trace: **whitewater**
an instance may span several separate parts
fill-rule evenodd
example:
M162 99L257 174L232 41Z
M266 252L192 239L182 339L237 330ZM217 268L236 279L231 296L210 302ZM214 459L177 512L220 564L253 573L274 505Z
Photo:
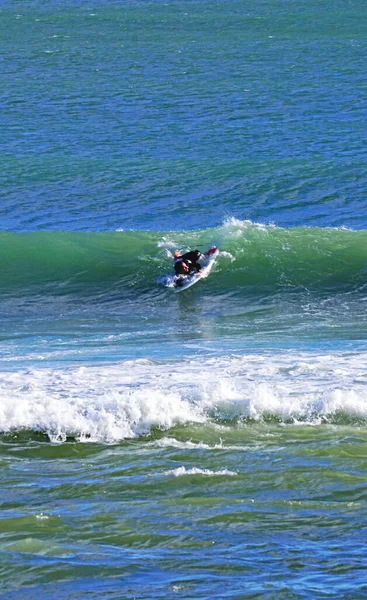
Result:
M148 435L154 430L167 431L178 425L197 426L197 436L201 426L212 427L214 431L221 425L227 427L250 426L252 422L294 424L333 424L365 425L367 417L366 389L367 355L354 353L332 355L298 354L297 359L290 352L283 354L247 355L243 357L217 358L156 362L147 360L128 361L112 365L73 367L66 369L34 369L3 374L0 383L1 404L0 427L3 433L26 430L44 434L53 442L61 442L70 439L86 442L112 443Z

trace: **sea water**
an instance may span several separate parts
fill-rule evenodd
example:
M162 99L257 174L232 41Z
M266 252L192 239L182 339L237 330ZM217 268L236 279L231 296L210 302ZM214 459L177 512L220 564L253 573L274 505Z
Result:
M218 598L243 599L366 598L367 383L366 50L367 21L364 2L306 0L170 0L162 1L4 0L0 7L1 196L0 200L0 600L34 600ZM168 286L174 248L206 250L215 243L221 251L211 276L179 295Z

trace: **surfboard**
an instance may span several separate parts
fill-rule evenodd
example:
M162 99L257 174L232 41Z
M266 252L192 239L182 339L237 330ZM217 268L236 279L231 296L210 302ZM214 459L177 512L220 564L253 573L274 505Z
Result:
M175 283L174 288L176 292L180 292L190 287L202 279L206 278L211 271L214 265L219 254L219 250L215 247L208 250L204 255L204 259L200 259L201 269L198 273L194 273L186 276L179 276L175 278Z

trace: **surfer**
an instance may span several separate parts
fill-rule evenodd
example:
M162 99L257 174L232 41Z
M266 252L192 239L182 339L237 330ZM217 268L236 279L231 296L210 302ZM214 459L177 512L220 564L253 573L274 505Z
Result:
M196 250L187 252L188 253L182 254L177 248L174 252L174 267L176 276L188 275L200 271L201 267L200 263L198 261L202 255L200 251Z

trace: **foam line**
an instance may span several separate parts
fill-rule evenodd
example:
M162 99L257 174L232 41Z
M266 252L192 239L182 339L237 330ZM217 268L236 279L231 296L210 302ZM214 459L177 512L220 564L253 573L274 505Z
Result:
M239 420L261 421L270 417L285 423L334 423L344 419L357 423L367 420L366 383L367 353L320 355L302 353L296 361L291 354L270 354L261 356L253 355L234 357L208 358L205 362L188 360L155 362L146 360L127 361L109 365L44 369L1 373L0 378L0 431L8 433L23 430L43 432L53 441L65 441L69 436L81 441L113 442L148 434L155 428L168 431L177 425L206 424L235 423Z

